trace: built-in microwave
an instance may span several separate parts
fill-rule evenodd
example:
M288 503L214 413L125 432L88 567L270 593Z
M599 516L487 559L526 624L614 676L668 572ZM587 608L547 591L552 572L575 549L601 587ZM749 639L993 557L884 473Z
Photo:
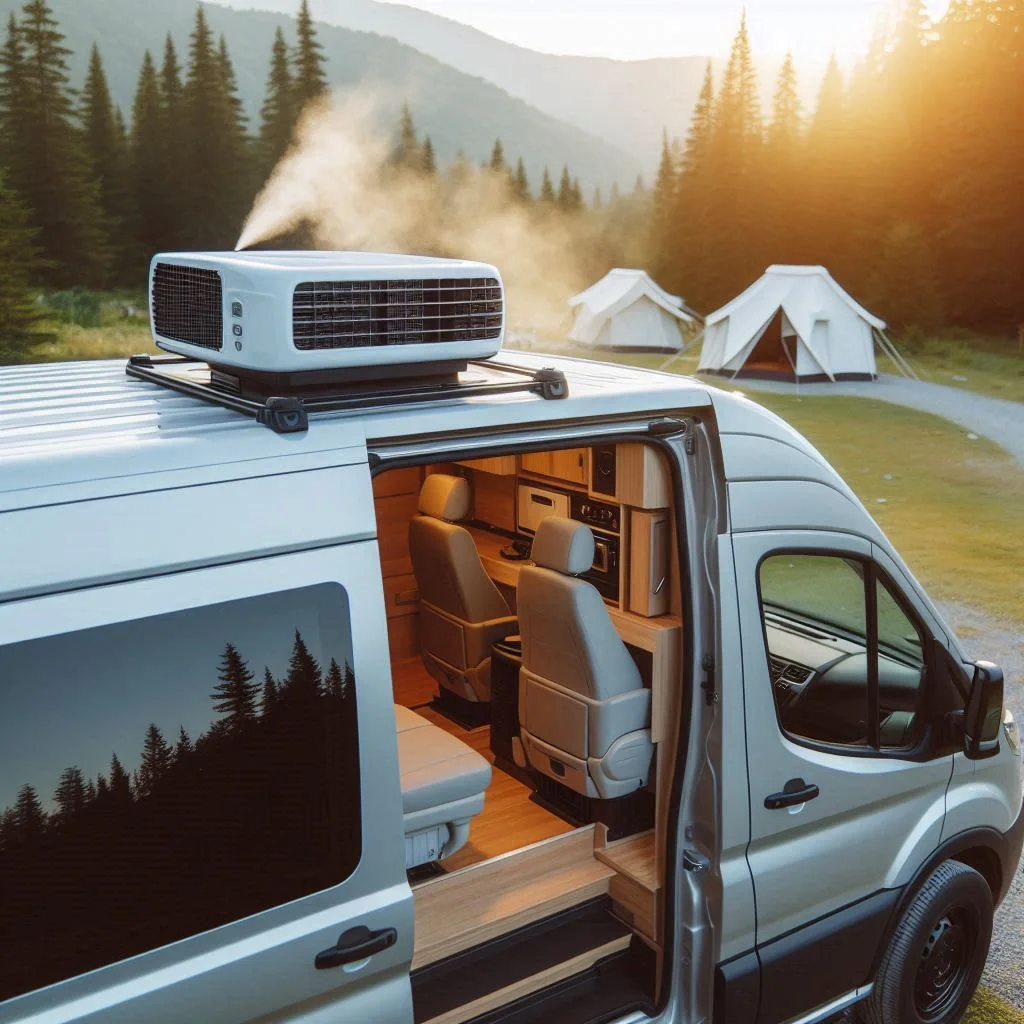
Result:
M519 532L532 537L543 518L549 515L557 515L574 519L591 527L595 540L595 553L592 568L582 575L607 599L615 603L619 601L620 506L594 500L583 494L522 483L518 486L517 503L517 523Z

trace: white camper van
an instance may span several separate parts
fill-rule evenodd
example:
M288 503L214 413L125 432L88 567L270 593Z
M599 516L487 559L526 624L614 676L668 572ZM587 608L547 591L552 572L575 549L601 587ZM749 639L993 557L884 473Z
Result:
M1023 835L1020 736L994 665L969 663L958 641L854 494L804 438L754 403L681 376L501 351L505 297L495 268L459 261L328 253L158 255L150 272L154 337L168 356L0 369L0 1022L503 1022L816 1022L849 1007L872 1024L943 1024L959 1020L984 968L994 912L1017 870Z

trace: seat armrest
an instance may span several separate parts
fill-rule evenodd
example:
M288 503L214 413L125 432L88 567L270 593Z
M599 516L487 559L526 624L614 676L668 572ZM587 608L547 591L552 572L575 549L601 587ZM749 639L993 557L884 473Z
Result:
M478 623L465 625L465 638L467 662L468 666L476 666L491 656L491 648L494 643L518 632L518 620L516 616L507 616Z
M647 689L637 689L600 701L589 702L589 720L590 756L602 757L615 740L629 733L649 728L651 711L651 691Z

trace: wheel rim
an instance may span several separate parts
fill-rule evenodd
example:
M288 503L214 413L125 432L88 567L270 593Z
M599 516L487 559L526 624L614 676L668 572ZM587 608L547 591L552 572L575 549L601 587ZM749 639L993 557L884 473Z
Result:
M945 1019L947 1015L959 1002L968 984L972 963L971 952L976 945L977 928L973 917L966 908L954 907L945 912L936 923L922 951L915 984L915 1008L922 1024L934 1024Z

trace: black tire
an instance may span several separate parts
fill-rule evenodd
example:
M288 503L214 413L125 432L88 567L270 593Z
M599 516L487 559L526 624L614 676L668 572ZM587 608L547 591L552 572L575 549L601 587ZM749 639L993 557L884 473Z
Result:
M976 870L956 861L946 861L932 873L898 923L880 965L870 997L858 1006L858 1016L868 1024L955 1024L961 1020L980 980L991 941L993 914L993 896L987 882Z

